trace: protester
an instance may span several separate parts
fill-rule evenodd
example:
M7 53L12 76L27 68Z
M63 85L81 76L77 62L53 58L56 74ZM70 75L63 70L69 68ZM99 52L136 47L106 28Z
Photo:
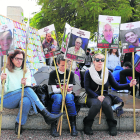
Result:
M132 66L130 62L125 62L123 65L123 67L119 66L116 66L116 67L113 72L114 73L112 73L115 79L119 84L120 82L120 72L125 69L129 69L133 67ZM126 92L127 93L129 89L131 91L130 95L133 95L133 88L130 88L126 90L121 90L117 91L116 89L112 88L112 90L119 92ZM126 83L130 83L130 81L126 76ZM137 85L136 88L135 92L137 92Z
M130 62L132 65L132 53L131 52L129 53L125 53L125 54L124 58L123 63L128 62ZM135 51L134 54L136 53Z
M132 53L131 52L129 53L125 53L123 63L128 62L130 62L131 64L132 60Z
M93 50L91 53L92 56L95 54Z
M92 60L90 53L90 49L88 48L86 53L85 64L86 67L90 67Z
M139 78L139 86L140 84L140 52L138 52L140 51L136 52L134 58L135 60L134 61L135 69L134 74L135 72L135 76ZM126 69L120 72L120 84L122 84L126 83L126 77L128 76L132 76L133 71L132 68L130 69ZM140 95L140 87L139 89L139 97Z
M106 66L112 73L114 69L116 66L121 66L119 52L118 54L118 49L110 49L107 55Z
M6 72L1 74L0 82L1 84L4 79L6 80L5 84L5 88L3 106L4 107L9 109L18 108L20 107L21 100L22 84L24 84L24 90L23 103L22 116L21 123L21 127L20 134L22 131L22 125L25 125L29 112L32 106L35 112L36 114L37 112L37 107L44 118L45 122L48 124L50 124L58 119L62 114L57 114L59 115L52 114L46 110L45 106L41 103L38 97L34 91L30 88L31 84L31 74L29 70L27 68L26 71L25 78L21 78L23 77L24 61L25 56L24 52L19 50L15 50L14 53L9 55L6 67ZM16 119L15 128L15 133L18 134L18 130L20 111L19 112ZM2 88L2 85L0 85L0 88ZM1 99L0 97L0 101L1 103Z
M133 86L134 85L136 85L136 81L135 79L130 82L130 84L121 84L117 83L112 74L106 67L105 71L104 84L104 89L103 96L101 96L101 92L103 75L104 56L105 55L99 54L95 54L93 59L93 63L89 69L89 70L85 72L84 84L87 95L87 105L90 109L89 108L88 116L84 118L83 122L84 124L84 133L88 135L92 135L93 133L92 129L91 129L95 116L100 112L101 106L103 111L106 117L108 126L109 126L109 134L113 136L117 135L117 127L116 129L117 122L114 118L113 114L112 105L115 104L114 100L113 95L112 95L108 93L108 89L109 83L110 83L112 87L119 90L124 89L126 89Z
M67 53L79 56L84 56L85 55L85 51L81 48L82 43L82 39L78 37L79 38L76 38L75 42L75 46L68 48L68 52Z
M74 100L74 96L72 90L73 90L73 86L75 83L74 75L72 71L69 79L69 83L67 91L67 94L65 100L66 105L70 121L71 127L71 135L73 136L77 136L78 134L76 127L76 116L77 114ZM58 114L60 111L62 102L62 98L61 91L58 80L56 72L56 70L53 70L50 74L48 84L52 86L53 93L51 94L51 98L53 102L52 107L51 113L56 114ZM66 82L65 84L64 81L65 63L65 61L64 56L60 55L57 58L58 71L60 81L62 90L63 90L63 86L66 86ZM58 138L59 134L56 129L56 125L57 121L56 121L51 124L51 135ZM66 81L67 83L68 78L69 70L66 70Z

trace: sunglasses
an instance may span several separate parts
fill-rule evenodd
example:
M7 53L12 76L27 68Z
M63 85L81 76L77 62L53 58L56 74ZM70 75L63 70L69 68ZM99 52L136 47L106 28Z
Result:
M98 62L101 60L101 62L104 62L104 58L100 59L99 58L95 58L95 61Z

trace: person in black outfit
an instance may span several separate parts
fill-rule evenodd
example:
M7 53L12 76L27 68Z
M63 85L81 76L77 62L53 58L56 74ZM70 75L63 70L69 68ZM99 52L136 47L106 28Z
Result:
M132 63L132 53L131 52L129 53L125 53L124 57L123 64L126 62L128 62ZM134 54L136 53L135 51Z
M117 83L112 74L106 67L105 71L104 84L104 89L103 96L101 96L102 79L103 75L103 69L104 59L104 55L100 54L95 54L93 60L94 58L93 63L89 69L89 70L85 72L84 84L87 95L87 105L90 109L89 108L88 116L85 117L83 121L84 125L84 133L88 135L92 135L93 133L92 129L91 128L95 117L98 113L99 112L101 107L102 107L102 111L103 111L106 117L107 123L109 127L109 134L113 136L117 135L117 127L116 129L117 122L114 118L113 113L112 107L111 107L114 103L111 94L108 93L108 88L109 84L114 88L119 90L126 89L133 86L134 85L136 85L136 80L130 80L132 81L128 84L121 84Z
M90 53L90 49L88 47L86 54L85 62L85 66L90 67L92 60Z
M140 86L140 51L137 51L135 54L134 59L134 63L135 71L134 72ZM126 69L121 71L120 74L120 84L122 84L126 83L126 77L128 76L132 76L133 72L133 71L132 67L131 69ZM133 93L133 87L131 90L131 93ZM140 95L140 87L139 89L139 97Z

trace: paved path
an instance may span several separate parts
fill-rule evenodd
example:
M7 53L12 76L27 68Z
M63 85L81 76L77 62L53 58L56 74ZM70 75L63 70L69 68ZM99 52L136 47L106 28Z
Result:
M132 131L118 131L118 135L116 136L110 136L108 133L108 131L94 131L94 135L90 136L84 134L83 131L78 131L78 135L79 134L77 137L72 137L69 132L65 130L62 131L62 135L59 137L57 137L55 138L50 135L50 130L24 130L21 136L20 135L20 140L140 140L140 132L133 133ZM18 140L17 137L17 135L15 135L14 130L2 130L2 135L0 139L1 140Z

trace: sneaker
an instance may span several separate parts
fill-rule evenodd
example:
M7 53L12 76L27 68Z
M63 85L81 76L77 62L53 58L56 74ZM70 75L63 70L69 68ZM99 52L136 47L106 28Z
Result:
M124 90L125 93L128 93L130 91L128 90Z
M121 90L116 91L119 93L123 93L125 91Z

